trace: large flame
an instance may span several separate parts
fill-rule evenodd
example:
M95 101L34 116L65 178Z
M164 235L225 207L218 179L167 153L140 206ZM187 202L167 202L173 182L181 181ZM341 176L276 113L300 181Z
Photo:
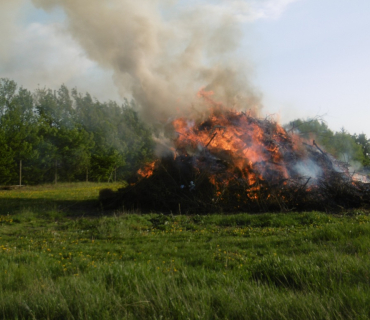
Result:
M229 163L227 175L221 175L216 171L210 178L211 183L221 189L221 185L226 186L230 180L235 177L235 168L240 172L241 178L248 182L249 186L256 185L251 191L258 191L258 181L270 179L272 175L281 179L289 179L290 175L287 169L285 161L287 148L291 151L298 148L295 143L300 140L296 137L293 141L279 124L260 120L248 113L227 109L212 99L213 93L202 90L197 94L210 104L210 112L206 119L196 121L184 118L179 118L173 121L173 126L178 135L174 142L177 154L186 155L200 154L207 152L208 155L212 155Z
M343 174L344 182L352 179L347 168L342 166L333 158L325 153L315 144L303 140L295 133L288 133L276 122L269 119L259 119L251 112L242 112L227 108L213 99L213 92L201 89L197 95L210 107L208 113L199 117L200 119L180 117L172 121L173 130L177 133L169 149L173 152L174 159L180 171L182 167L181 163L191 163L191 170L195 172L193 176L194 181L186 181L178 182L178 188L187 188L192 191L196 188L197 182L206 179L214 188L215 201L225 201L224 194L230 199L230 192L235 193L231 197L238 202L257 201L263 196L265 200L275 198L282 202L286 201L286 196L280 190L286 187L307 192L311 192L336 172ZM149 178L161 164L159 160L147 165L138 171L140 178Z

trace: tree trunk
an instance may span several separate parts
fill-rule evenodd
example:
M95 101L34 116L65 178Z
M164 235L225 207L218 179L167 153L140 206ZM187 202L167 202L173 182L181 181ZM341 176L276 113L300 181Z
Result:
M109 177L108 182L109 183L112 177L113 173L113 171L112 171Z
M20 160L19 171L19 184L21 187L22 183L22 160Z
M57 167L58 163L56 159L55 164L55 179L54 183L57 184Z

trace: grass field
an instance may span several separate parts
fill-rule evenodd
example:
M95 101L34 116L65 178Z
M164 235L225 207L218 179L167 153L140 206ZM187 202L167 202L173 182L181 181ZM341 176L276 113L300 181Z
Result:
M0 192L0 319L7 319L370 319L370 218L366 212L354 211L341 215L332 215L319 212L251 215L247 214L225 215L166 216L159 214L129 214L123 211L104 212L97 202L98 190L108 185L87 183L34 187ZM114 189L120 186L110 184Z

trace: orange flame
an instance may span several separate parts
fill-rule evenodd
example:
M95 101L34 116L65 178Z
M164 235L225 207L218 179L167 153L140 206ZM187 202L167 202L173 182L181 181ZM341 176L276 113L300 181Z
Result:
M154 170L156 165L158 161L157 160L153 162L145 165L146 166L142 168L137 171L138 176L139 175L143 178L148 178L153 175Z

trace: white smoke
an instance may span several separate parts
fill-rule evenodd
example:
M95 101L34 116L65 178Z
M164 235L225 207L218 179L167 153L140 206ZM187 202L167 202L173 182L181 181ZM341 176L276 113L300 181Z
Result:
M299 173L300 176L313 179L317 179L320 178L323 173L322 169L313 161L311 159L307 159L299 162L294 166L294 170ZM310 179L310 183L314 183Z
M259 95L250 83L251 64L235 54L243 40L243 23L263 18L276 18L294 0L264 0L260 1L248 0L187 1L163 0L32 0L33 4L49 13L56 9L64 11L65 21L42 23L37 22L22 26L19 22L23 7L31 2L24 0L0 1L0 26L5 30L9 30L9 36L0 36L4 42L1 58L4 67L0 69L1 75L19 80L27 86L31 82L37 82L43 85L52 86L64 83L85 87L84 82L91 83L91 73L102 75L99 90L113 92L106 87L112 82L106 80L111 74L122 97L133 97L142 106L144 115L148 119L167 117L196 104L196 92L202 87L215 91L215 99L229 106L260 109Z

